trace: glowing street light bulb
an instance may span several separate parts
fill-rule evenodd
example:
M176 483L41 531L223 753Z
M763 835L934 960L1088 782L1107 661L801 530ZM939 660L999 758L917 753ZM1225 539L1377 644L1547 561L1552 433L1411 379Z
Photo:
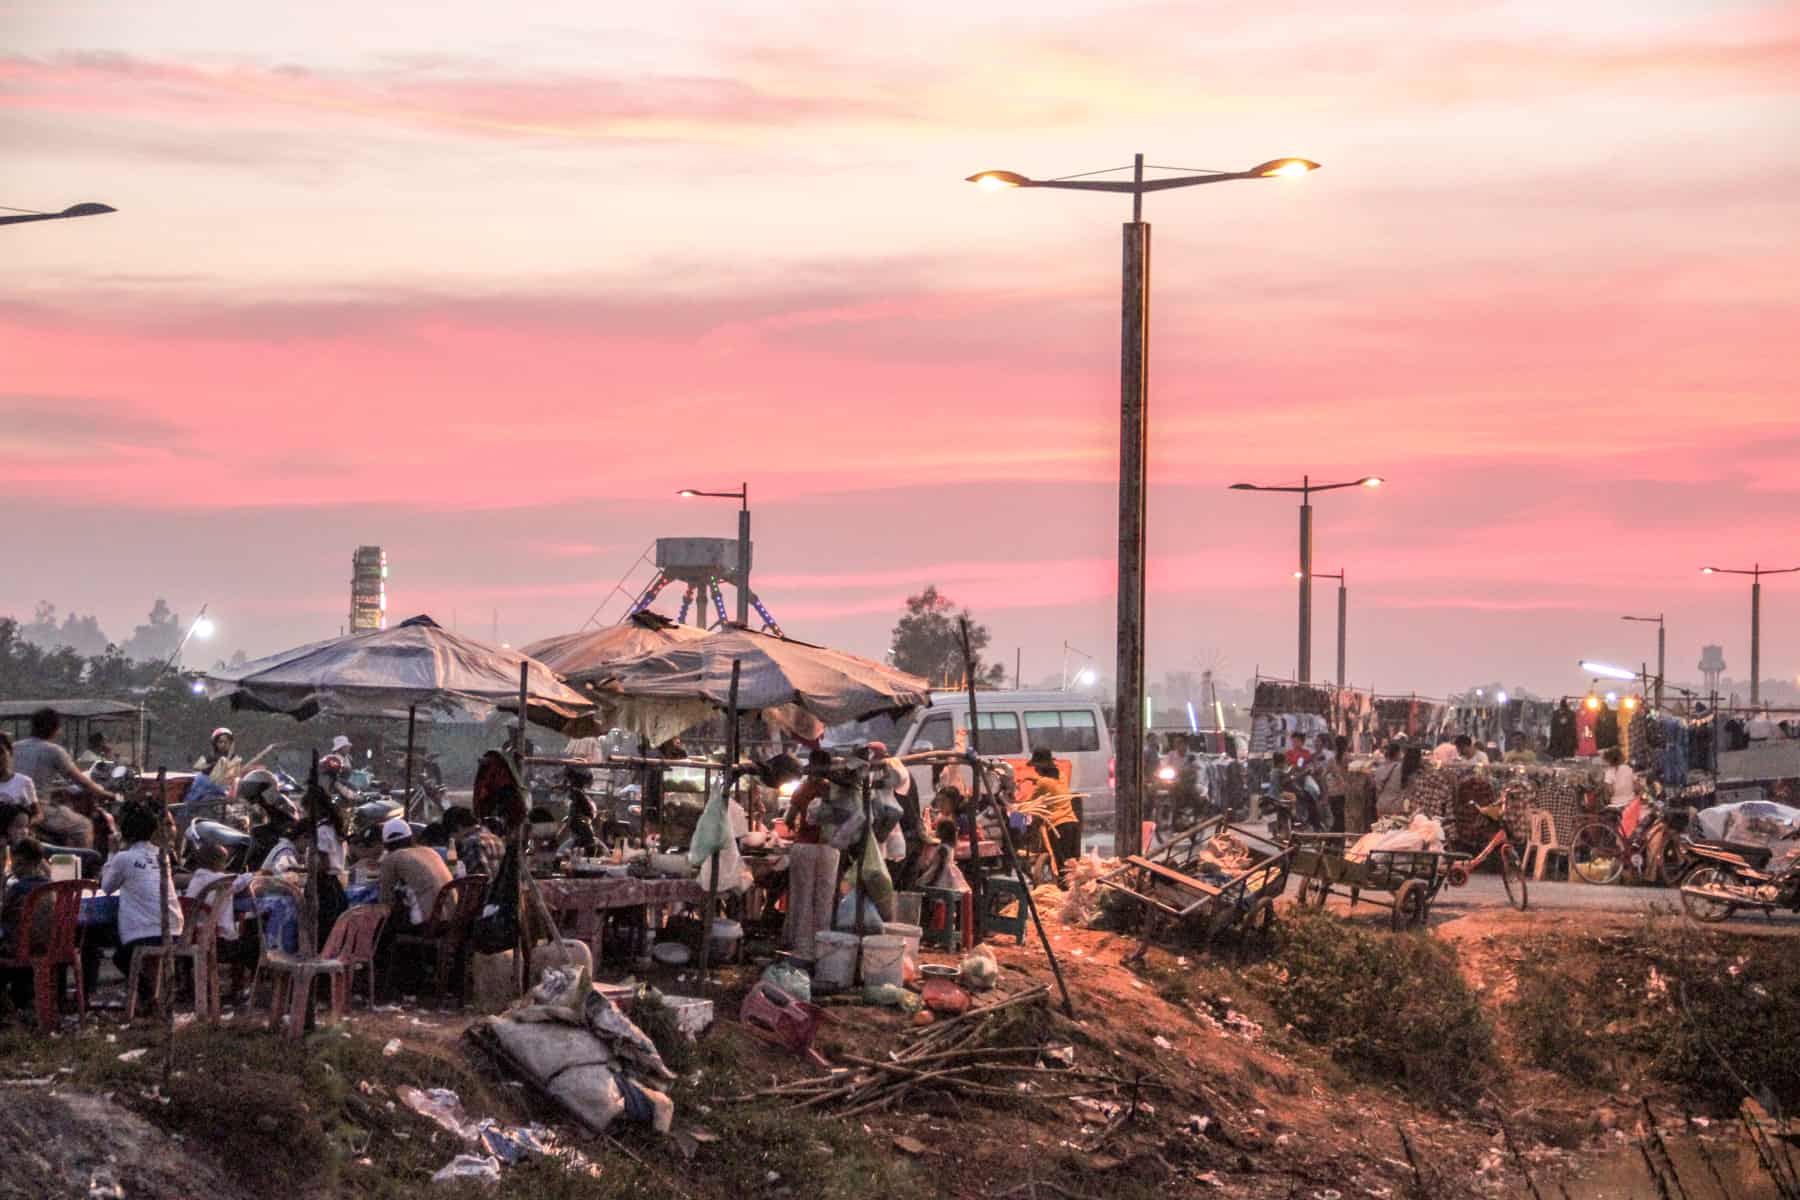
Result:
M1301 177L1319 168L1319 164L1308 160L1297 158L1283 158L1264 163L1253 169L1250 174L1261 177Z
M210 639L216 631L215 623L209 618L202 616L195 621L192 631L193 636L203 640Z
M197 679L191 683L191 690L193 694L199 696L205 694L206 688L203 680Z
M1499 691L1496 698L1499 704L1505 706L1508 702L1508 694L1504 691Z
M1098 678L1097 673L1093 668L1082 668L1075 677L1076 684L1083 687L1091 686L1096 683Z
M1384 484L1385 480L1381 477L1371 476L1360 480L1361 485L1370 488L1377 488Z

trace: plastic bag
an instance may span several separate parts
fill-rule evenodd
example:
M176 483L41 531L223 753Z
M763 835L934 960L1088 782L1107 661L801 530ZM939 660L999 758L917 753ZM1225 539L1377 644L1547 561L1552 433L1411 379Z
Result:
M718 890L728 892L742 891L744 871L731 825L726 796L722 786L713 792L695 827L687 856L690 864L698 868L698 879L702 886L712 887L713 854L717 852Z
M764 970L760 979L800 1002L810 1002L812 998L811 978L793 962L775 962Z
M833 928L842 931L855 931L856 925L855 890L840 898L837 908ZM884 921L870 897L866 895L863 898L863 933L868 934L879 934L884 932Z
M970 990L983 991L991 989L998 980L999 965L991 949L983 945L976 947L961 963L961 979L964 986Z

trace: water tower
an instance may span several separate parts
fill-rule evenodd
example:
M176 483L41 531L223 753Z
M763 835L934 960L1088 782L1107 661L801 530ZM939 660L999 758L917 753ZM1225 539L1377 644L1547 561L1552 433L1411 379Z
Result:
M1702 674L1707 694L1718 694L1721 677L1726 668L1721 646L1716 645L1706 645L1703 649L1698 668Z
M721 585L737 586L739 542L735 539L707 538L657 538L655 545L656 574L628 611L633 614L646 610L670 584L679 583L685 586L677 622L687 622L691 608L695 625L701 627L720 626L729 620ZM782 636L779 625L757 596L752 592L748 602L761 618L765 631ZM707 620L707 603L710 598L717 618L713 623Z

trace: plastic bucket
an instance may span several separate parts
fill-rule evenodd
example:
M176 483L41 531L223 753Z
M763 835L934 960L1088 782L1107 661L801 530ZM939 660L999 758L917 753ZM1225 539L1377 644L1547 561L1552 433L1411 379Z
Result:
M711 936L710 959L714 962L728 962L734 960L741 944L742 936L742 928L739 922L727 919L715 919L711 926Z
M75 855L63 853L51 855L48 860L50 880L54 882L77 880L81 878L81 868L80 859Z
M817 956L813 972L813 983L815 991L831 992L849 988L854 978L857 941L856 934L826 930L816 934L814 939Z
M894 922L887 922L884 927L884 934L901 938L904 943L904 957L917 965L923 931L921 927L915 924L905 924Z
M903 985L903 961L907 943L902 937L889 934L867 936L863 939L862 980L865 986Z
M902 891L897 894L895 900L895 920L905 926L916 926L920 924L923 900L923 893Z

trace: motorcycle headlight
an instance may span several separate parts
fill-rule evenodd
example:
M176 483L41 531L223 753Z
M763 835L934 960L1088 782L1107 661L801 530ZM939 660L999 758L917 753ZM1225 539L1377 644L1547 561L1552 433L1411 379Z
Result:
M1162 781L1167 782L1171 782L1176 779L1177 773L1174 768L1165 766L1159 769L1157 773L1157 778Z

